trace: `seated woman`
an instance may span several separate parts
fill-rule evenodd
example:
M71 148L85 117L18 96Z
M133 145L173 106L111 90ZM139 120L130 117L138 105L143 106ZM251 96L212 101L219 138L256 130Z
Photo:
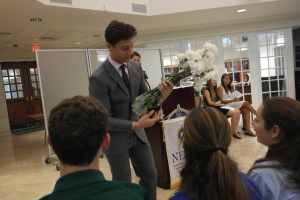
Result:
M229 94L233 92L234 91L231 86L232 81L230 76L227 74L223 74L221 78L221 86L218 87L218 91L221 99L221 102L228 106L238 109L242 112L243 124L243 126L242 131L243 129L245 135L250 135L248 136L256 137L256 136L250 129L250 112L251 112L256 115L256 110L246 101L241 101L237 98L233 99L229 98Z
M217 85L217 81L215 80L208 80L204 91L204 95L203 99L205 107L206 106L211 106L217 109L223 113L224 115L232 117L231 120L231 134L232 132L234 138L241 139L242 139L238 132L238 126L240 118L240 111L236 109L232 108L230 111L230 109L220 108L225 105L221 103L221 99L218 93L216 85Z
M254 164L254 166L250 169L249 176L258 183L264 199L271 200L275 200L300 199L300 102L287 97L273 97L264 101L257 111L257 118L252 123L257 135L257 141L264 145L268 146L268 150L265 158L258 159Z
M133 54L131 56L131 60L138 62L140 65L141 63L141 57L139 53L137 52L133 52Z
M231 142L230 126L227 118L216 109L206 106L195 109L188 114L185 120L184 125L183 141L184 155L186 163L180 173L181 181L178 191L170 200L200 200L257 200L262 199L257 184L246 175L238 171L237 163L234 161L227 155L229 146Z

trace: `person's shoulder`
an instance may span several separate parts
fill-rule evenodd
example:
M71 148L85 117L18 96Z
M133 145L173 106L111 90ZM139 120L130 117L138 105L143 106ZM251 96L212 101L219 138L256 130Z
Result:
M238 172L240 181L242 182L246 182L252 184L250 185L255 187L253 188L257 187L257 183L254 181L247 175L241 172Z
M240 183L245 187L248 192L248 193L250 200L260 200L262 199L262 195L260 190L258 184L247 175L241 172L238 172L239 176Z
M146 191L145 188L139 185L134 183L120 182L112 182L116 184L117 184L122 187L130 193L133 194L131 195L136 197L133 199L149 199ZM125 197L124 199L126 199ZM128 197L127 199L129 199Z
M40 200L48 200L50 196L50 194L47 195L39 199Z
M138 62L131 60L128 62L126 63L134 66L140 66L140 64Z
M189 198L187 194L185 193L187 192L182 191L178 191L180 192L174 193L176 194L169 199L172 200L189 200Z
M131 61L127 62L128 69L133 70L139 72L143 71L142 70L141 65L135 61L129 60Z
M263 162L257 163L253 166L258 168L253 169L251 172L259 174L266 173L275 173L275 168L267 167L270 166L280 166L280 163L277 161L265 161Z
M108 61L109 63L108 59L107 61L106 61L99 66L99 67L94 70L91 76L91 77L96 76L97 76L102 73L104 72L102 71L106 71L106 67L107 63L106 62Z

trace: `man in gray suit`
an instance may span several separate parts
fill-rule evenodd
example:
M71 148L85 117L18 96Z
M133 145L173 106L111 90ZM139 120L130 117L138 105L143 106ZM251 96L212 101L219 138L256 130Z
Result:
M108 160L114 181L118 181L131 182L131 173L129 159L134 167L136 174L141 178L139 182L147 191L151 200L156 200L156 194L157 174L150 145L145 134L144 128L152 126L160 119L159 113L152 111L141 118L131 110L131 105L137 96L148 91L144 78L143 71L139 64L130 60L133 50L134 38L137 32L134 26L114 20L106 27L105 36L108 50L110 51L110 55L106 61L97 69L93 73L89 80L89 94L99 100L104 106L108 113L108 129L111 139L110 147L104 152ZM173 84L167 80L158 85L161 95L161 99L164 101L173 90Z

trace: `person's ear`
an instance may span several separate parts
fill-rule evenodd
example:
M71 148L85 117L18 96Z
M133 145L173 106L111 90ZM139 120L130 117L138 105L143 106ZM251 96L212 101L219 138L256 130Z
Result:
M49 135L47 135L46 140L48 145L52 147L52 145Z
M106 43L107 48L110 52L111 51L113 47L110 43Z
M110 137L109 133L106 133L104 136L102 143L100 148L102 149L100 150L107 150L109 147L110 141Z
M272 134L272 139L278 139L281 135L282 134L279 126L275 125L271 128Z

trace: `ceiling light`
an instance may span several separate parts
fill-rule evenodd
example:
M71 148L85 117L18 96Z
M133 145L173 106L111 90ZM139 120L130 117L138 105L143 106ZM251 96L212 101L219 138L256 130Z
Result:
M40 18L31 18L30 21L35 21L38 22L43 20Z
M239 13L242 13L246 11L246 9L241 9L236 11Z
M74 43L77 45L82 44L81 42L76 42L78 43Z
M45 40L53 40L55 38L49 37L43 37L40 39Z
M102 35L95 35L92 37L100 37Z
M3 35L9 35L11 33L7 32L1 32L0 34Z

